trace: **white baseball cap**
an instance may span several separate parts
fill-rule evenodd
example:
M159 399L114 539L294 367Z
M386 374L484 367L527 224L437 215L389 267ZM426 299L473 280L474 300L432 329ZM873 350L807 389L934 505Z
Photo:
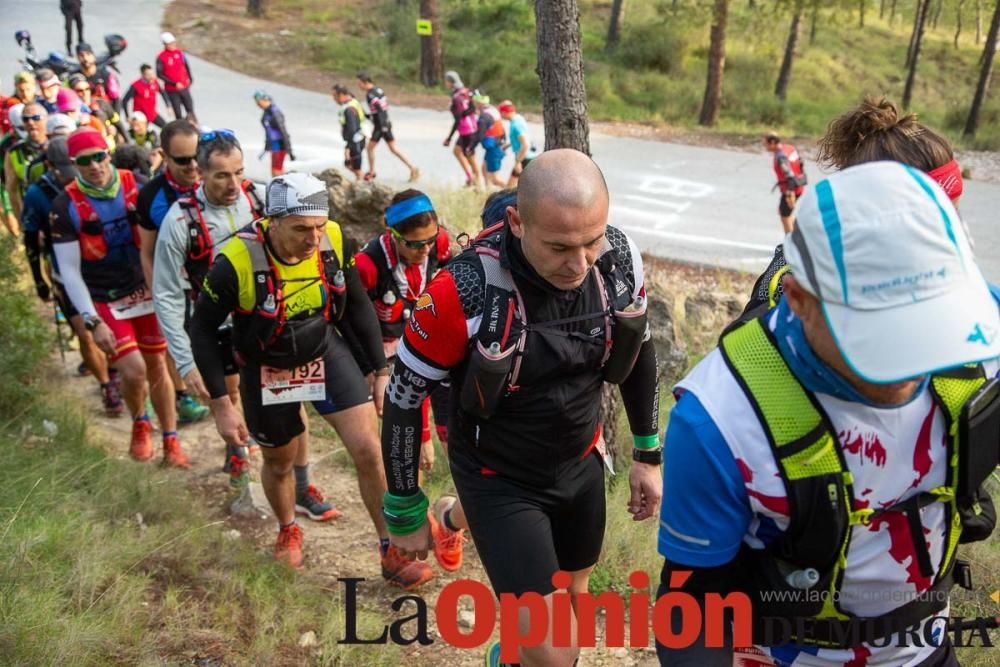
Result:
M289 173L272 178L266 189L266 213L268 217L279 218L289 215L297 215L329 218L329 195L325 184L317 178L309 174L301 173Z
M174 43L176 40L174 35L170 32L161 32L160 39L163 44L167 44Z
M785 238L784 253L797 281L820 301L835 342L850 368L861 378L872 383L889 383L1000 356L1000 314L973 256L970 241L954 207L942 189L924 173L897 162L865 163L833 174L808 191L798 202L794 231Z

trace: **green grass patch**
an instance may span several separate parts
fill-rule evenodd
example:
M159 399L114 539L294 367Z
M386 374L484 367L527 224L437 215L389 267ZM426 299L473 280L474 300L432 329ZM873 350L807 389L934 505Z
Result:
M229 539L230 524L208 513L204 500L187 491L185 475L111 458L88 442L84 417L60 399L58 387L40 382L43 361L55 340L37 315L20 257L11 253L14 243L7 236L0 240L0 277L7 287L0 297L0 358L2 365L0 444L5 459L0 471L0 653L5 664L188 664L200 658L214 664L301 664L315 659L329 664L382 665L399 661L395 647L339 647L335 641L344 634L342 590L326 591L312 580L276 564L246 539ZM361 616L362 636L372 636L382 621L367 612ZM298 648L299 637L306 631L315 631L319 643L312 649Z

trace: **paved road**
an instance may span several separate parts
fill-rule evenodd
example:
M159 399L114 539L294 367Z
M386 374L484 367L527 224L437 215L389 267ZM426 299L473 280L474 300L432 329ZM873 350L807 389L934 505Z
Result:
M766 265L774 245L782 239L776 210L777 195L770 191L773 180L768 155L725 151L593 134L591 147L609 182L612 204L611 221L629 231L645 250L661 256L754 271ZM333 103L328 96L256 80L192 58L195 82L192 89L201 123L211 126L234 129L245 143L250 176L265 178L268 166L254 159L263 142L258 112L251 98L254 89L264 85L285 111L299 161L293 167L313 170L342 165L342 146ZM84 4L85 34L97 49L105 32L125 34L130 46L120 59L125 86L137 75L140 62L152 62L159 49L159 23L165 3L161 0L88 0ZM440 144L452 121L445 111L392 107L396 138L425 174L421 182L460 185L463 178L451 154ZM62 23L57 0L0 0L4 28L0 36L0 76L8 87L20 53L12 37L15 28L29 28L40 52L63 44ZM977 252L990 279L1000 282L1000 231L995 223L1000 199L1000 185L969 182L960 207L977 243ZM400 182L407 176L401 164L382 146L377 165L379 177ZM809 167L811 182L818 180L819 172ZM532 126L533 133L541 143L541 127Z

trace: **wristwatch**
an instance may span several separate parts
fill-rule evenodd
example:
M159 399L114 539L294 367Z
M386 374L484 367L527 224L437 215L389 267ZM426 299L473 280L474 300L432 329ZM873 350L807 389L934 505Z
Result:
M84 324L87 331L91 332L95 331L98 326L104 322L98 316L94 315L85 315L83 319L84 319Z
M662 465L662 447L657 447L652 449L645 449L633 448L632 457L634 461L647 464L656 465Z

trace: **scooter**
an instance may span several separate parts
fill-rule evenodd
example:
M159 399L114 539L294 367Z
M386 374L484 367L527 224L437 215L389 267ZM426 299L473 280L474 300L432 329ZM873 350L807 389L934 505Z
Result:
M72 74L80 71L79 63L74 59L59 51L51 51L46 58L41 59L38 55L28 30L16 30L15 37L17 44L24 50L24 55L19 61L23 67L37 73L39 69L49 68L58 76L63 79ZM115 58L127 48L127 40L119 34L109 34L104 37L104 43L107 50L96 57L96 64L99 69L107 67L120 74Z

